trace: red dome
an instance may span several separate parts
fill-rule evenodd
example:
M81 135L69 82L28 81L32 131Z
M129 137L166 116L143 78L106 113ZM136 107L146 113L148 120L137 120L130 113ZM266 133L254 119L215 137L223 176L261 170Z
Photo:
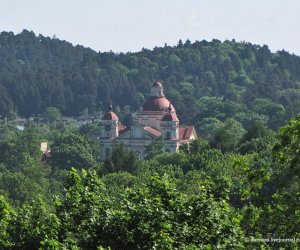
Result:
M149 97L149 98L143 106L143 111L163 111L168 110L170 103L168 99L166 97L162 96L163 97ZM175 112L175 110L171 103L171 107Z
M118 121L119 120L117 115L113 112L112 111L108 111L102 118L102 120L111 120Z

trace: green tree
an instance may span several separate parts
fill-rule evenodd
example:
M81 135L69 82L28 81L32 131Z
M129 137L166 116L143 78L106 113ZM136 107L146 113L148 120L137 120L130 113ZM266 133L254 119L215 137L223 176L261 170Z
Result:
M214 200L205 187L196 195L189 198L179 193L171 183L174 181L165 176L161 178L154 175L148 186L135 190L129 190L125 198L120 204L120 208L123 213L118 212L111 222L110 226L115 233L114 238L114 248L125 249L139 248L140 249L150 249L154 247L161 249L181 249L212 248L218 246L224 248L237 248L241 247L240 241L243 236L238 224L238 218L232 217L229 206L225 201L218 201Z
M225 120L222 127L216 131L214 139L212 143L213 146L219 148L224 152L227 152L233 150L238 144L246 132L241 123L237 122L235 119L231 118Z
M10 227L11 219L12 215L13 217L13 211L5 200L3 196L0 196L0 248L3 249L11 247L13 243L10 239L10 236L8 230L7 232L9 225Z
M13 215L12 214L11 222L9 226L9 232L10 238L13 243L11 249L40 249L43 240L48 239L57 239L57 234L59 226L59 221L57 217L50 210L48 206L43 202L41 198L35 198L29 205L25 205L21 208Z
M59 237L68 249L74 246L84 249L97 249L98 246L107 245L114 239L108 237L109 233L106 229L109 216L114 214L112 203L105 193L105 186L99 179L95 171L85 171L77 172L75 169L71 169L65 183L66 194L63 200L57 200L56 205L56 214L60 221Z
M300 186L300 155L299 151L300 139L300 115L296 119L292 120L285 126L280 129L279 136L279 140L274 147L273 151L275 167L274 170L274 175L271 183L276 187L274 197L274 203L270 205L268 217L272 220L269 222L272 232L285 236L292 235L298 238L299 234L300 224L298 219L297 219L300 212L298 202L299 202Z
M52 166L57 167L61 169L70 169L74 167L81 169L82 168L88 168L97 167L98 163L98 156L100 151L99 146L96 142L84 136L77 134L58 134L54 139L50 146L51 150L51 162Z
M146 159L150 159L159 154L160 154L164 152L164 145L165 147L164 141L162 137L155 138L152 142L147 145L146 146L145 155L146 153Z
M94 122L92 123L88 123L81 126L79 130L79 133L83 135L95 138L99 137L99 136L101 133L101 127L99 122Z
M126 149L123 144L119 144L114 148L111 156L106 161L104 165L104 171L109 173L113 172L126 171L132 173L136 173L138 164L137 160L138 160L133 151Z
M61 114L59 110L55 107L48 107L43 115L47 122L51 124L55 124L61 117Z

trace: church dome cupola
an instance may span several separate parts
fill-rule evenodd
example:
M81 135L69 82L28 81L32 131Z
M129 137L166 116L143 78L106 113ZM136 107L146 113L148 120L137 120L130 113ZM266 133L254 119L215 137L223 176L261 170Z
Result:
M108 120L117 121L119 120L117 115L112 111L112 106L111 99L110 99L108 107L108 111L106 112L102 118L102 120Z
M153 97L162 97L164 96L162 83L158 80L156 80L153 84L151 90L150 96Z
M156 80L153 84L151 88L150 96L146 102L143 106L143 111L161 111L168 112L168 109L170 105L175 112L175 110L173 106L172 106L167 98L164 96L162 83L158 80Z

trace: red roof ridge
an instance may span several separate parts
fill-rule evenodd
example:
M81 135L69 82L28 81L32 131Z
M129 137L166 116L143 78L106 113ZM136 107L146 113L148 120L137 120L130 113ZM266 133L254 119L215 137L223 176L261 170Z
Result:
M102 118L102 120L113 120L118 121L118 117L113 111L110 111L106 112Z
M194 130L194 126L187 126L185 127L180 127L179 130L179 140L186 140L190 138L193 131Z
M158 137L161 136L161 132L156 129L152 127L144 127L145 130L154 135Z
M124 127L118 130L119 134L119 135L124 133L130 130L132 128L128 127L125 127L127 126L121 125ZM120 126L119 125L119 127L120 127Z

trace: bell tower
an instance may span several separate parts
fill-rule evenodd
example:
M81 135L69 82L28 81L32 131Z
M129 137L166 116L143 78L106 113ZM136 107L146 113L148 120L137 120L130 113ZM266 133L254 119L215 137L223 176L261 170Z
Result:
M101 122L102 124L101 133L101 137L104 138L114 138L118 137L119 118L118 117L112 110L112 104L110 99L107 111L102 118Z

